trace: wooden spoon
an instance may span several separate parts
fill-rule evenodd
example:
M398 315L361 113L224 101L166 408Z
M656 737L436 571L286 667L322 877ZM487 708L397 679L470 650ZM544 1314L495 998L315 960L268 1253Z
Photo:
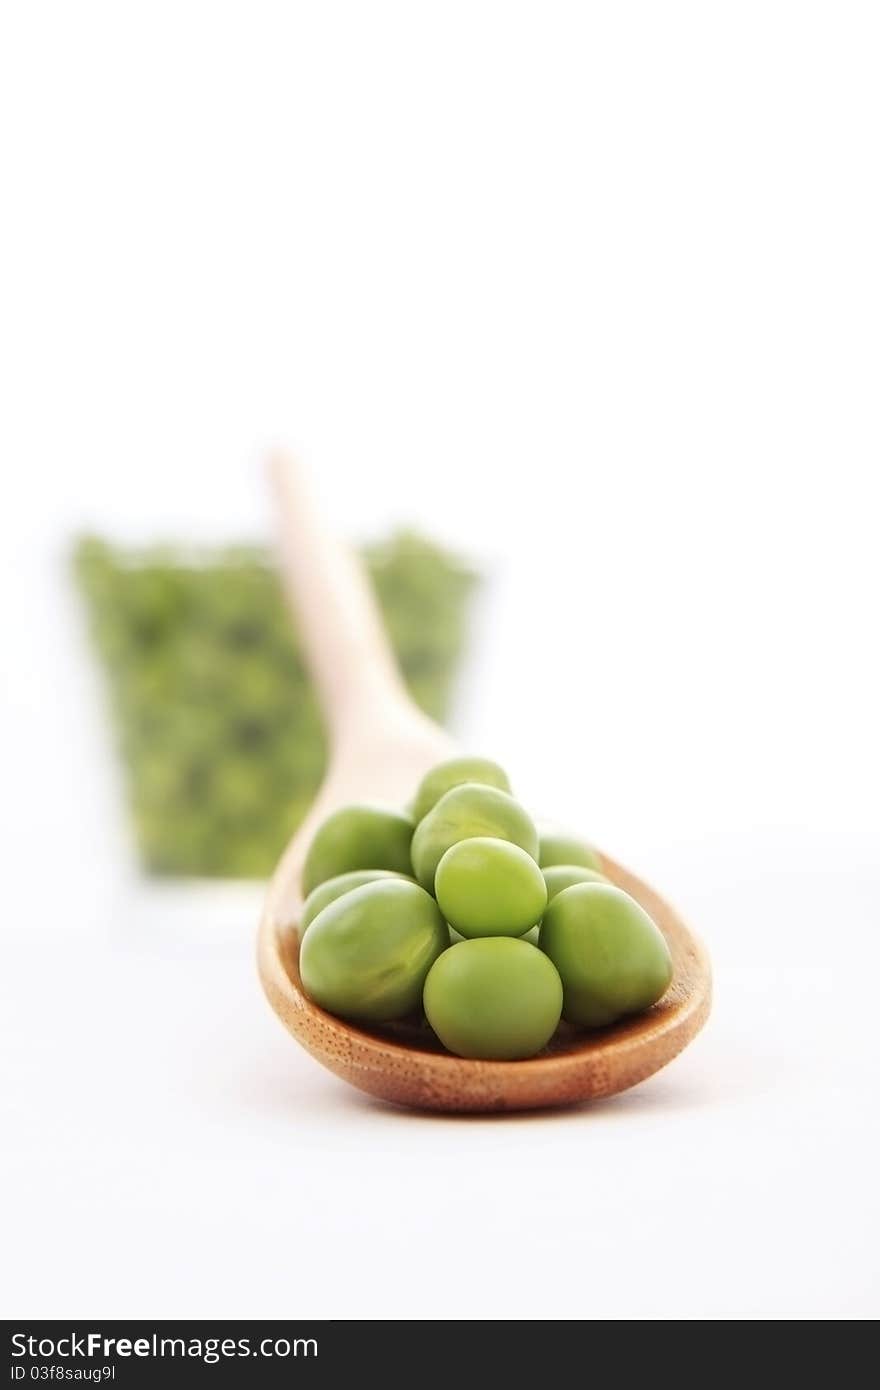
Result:
M706 951L659 894L604 855L603 872L638 900L662 929L673 955L674 975L668 994L648 1012L601 1031L582 1033L562 1025L546 1051L536 1058L515 1063L458 1059L442 1050L427 1026L403 1025L372 1029L343 1022L312 1003L303 991L298 970L301 867L314 829L332 809L354 801L377 801L399 806L411 797L423 772L457 750L451 738L414 706L405 689L372 595L359 563L324 531L299 470L289 458L276 459L272 471L280 510L282 579L298 620L303 647L326 720L330 746L329 768L312 808L281 859L270 886L258 938L258 969L268 1000L288 1030L324 1066L362 1090L401 1105L449 1111L497 1111L548 1107L612 1095L645 1079L675 1057L696 1034L710 1013L711 975Z

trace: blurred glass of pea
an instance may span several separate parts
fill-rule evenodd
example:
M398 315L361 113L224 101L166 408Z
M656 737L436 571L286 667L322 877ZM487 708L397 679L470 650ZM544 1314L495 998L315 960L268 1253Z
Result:
M266 877L313 799L325 767L324 733L294 630L269 553L252 545L197 552L166 545L133 551L87 535L74 544L73 568L105 675L138 848L144 868L159 875ZM445 718L465 638L469 604L477 579L472 569L419 535L403 532L362 551L403 673L415 700L435 719Z

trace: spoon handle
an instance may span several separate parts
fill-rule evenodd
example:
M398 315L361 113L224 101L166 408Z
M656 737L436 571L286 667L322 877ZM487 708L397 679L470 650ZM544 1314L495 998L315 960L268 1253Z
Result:
M273 457L270 468L280 520L280 552L282 585L288 602L297 618L306 662L313 679L332 742L338 743L346 732L396 707L403 709L410 703L374 595L359 559L326 529L301 465L286 454Z

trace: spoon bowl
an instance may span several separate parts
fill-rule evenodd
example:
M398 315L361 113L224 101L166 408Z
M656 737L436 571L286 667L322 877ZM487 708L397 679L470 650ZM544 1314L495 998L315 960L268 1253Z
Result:
M303 991L298 964L302 866L315 829L330 812L348 803L372 801L399 806L411 797L422 775L434 764L457 753L453 739L416 708L405 691L365 580L353 557L335 544L322 528L302 478L290 460L281 459L273 470L282 524L282 579L299 620L303 644L329 728L331 756L327 775L312 808L284 854L272 881L258 935L258 970L267 999L289 1032L325 1067L358 1088L384 1100L411 1107L454 1112L487 1112L544 1108L610 1096L647 1078L680 1053L709 1016L712 972L704 948L667 903L653 889L604 855L603 872L641 904L664 934L673 958L673 978L667 993L650 1011L588 1034L562 1024L544 1052L531 1060L494 1062L462 1059L445 1052L425 1022L367 1028L347 1023L315 1005Z
M287 1029L316 1060L354 1086L381 1099L414 1108L456 1112L492 1112L546 1108L607 1097L643 1081L673 1059L699 1031L708 1016L711 999L711 972L704 948L667 903L656 892L617 863L603 855L603 870L611 880L636 898L663 931L673 958L673 980L664 998L647 1012L604 1029L584 1033L562 1024L544 1052L535 1058L510 1063L461 1059L444 1052L426 1024L399 1024L370 1030L338 1019L311 1002L302 988L298 966L299 942L295 924L280 921L268 905L260 928L258 954L260 977L270 1003Z

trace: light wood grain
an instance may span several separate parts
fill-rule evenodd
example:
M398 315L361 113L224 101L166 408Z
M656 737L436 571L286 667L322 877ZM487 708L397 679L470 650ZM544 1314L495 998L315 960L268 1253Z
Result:
M613 1095L644 1080L676 1056L705 1023L711 1003L711 972L705 949L658 893L611 859L604 858L605 873L638 900L663 930L673 957L673 981L664 998L647 1013L609 1028L585 1034L562 1026L543 1055L520 1063L461 1060L444 1052L424 1023L371 1030L345 1023L316 1006L304 995L299 976L297 923L302 905L299 876L315 826L334 808L352 801L406 802L425 770L456 751L453 740L412 705L405 691L365 578L353 557L338 546L324 530L299 470L289 459L279 459L273 469L282 526L282 571L287 593L299 621L305 651L327 719L331 748L328 772L312 809L282 858L272 882L258 936L258 970L268 1000L286 1028L319 1062L363 1091L400 1105L448 1111L497 1111L549 1107Z

